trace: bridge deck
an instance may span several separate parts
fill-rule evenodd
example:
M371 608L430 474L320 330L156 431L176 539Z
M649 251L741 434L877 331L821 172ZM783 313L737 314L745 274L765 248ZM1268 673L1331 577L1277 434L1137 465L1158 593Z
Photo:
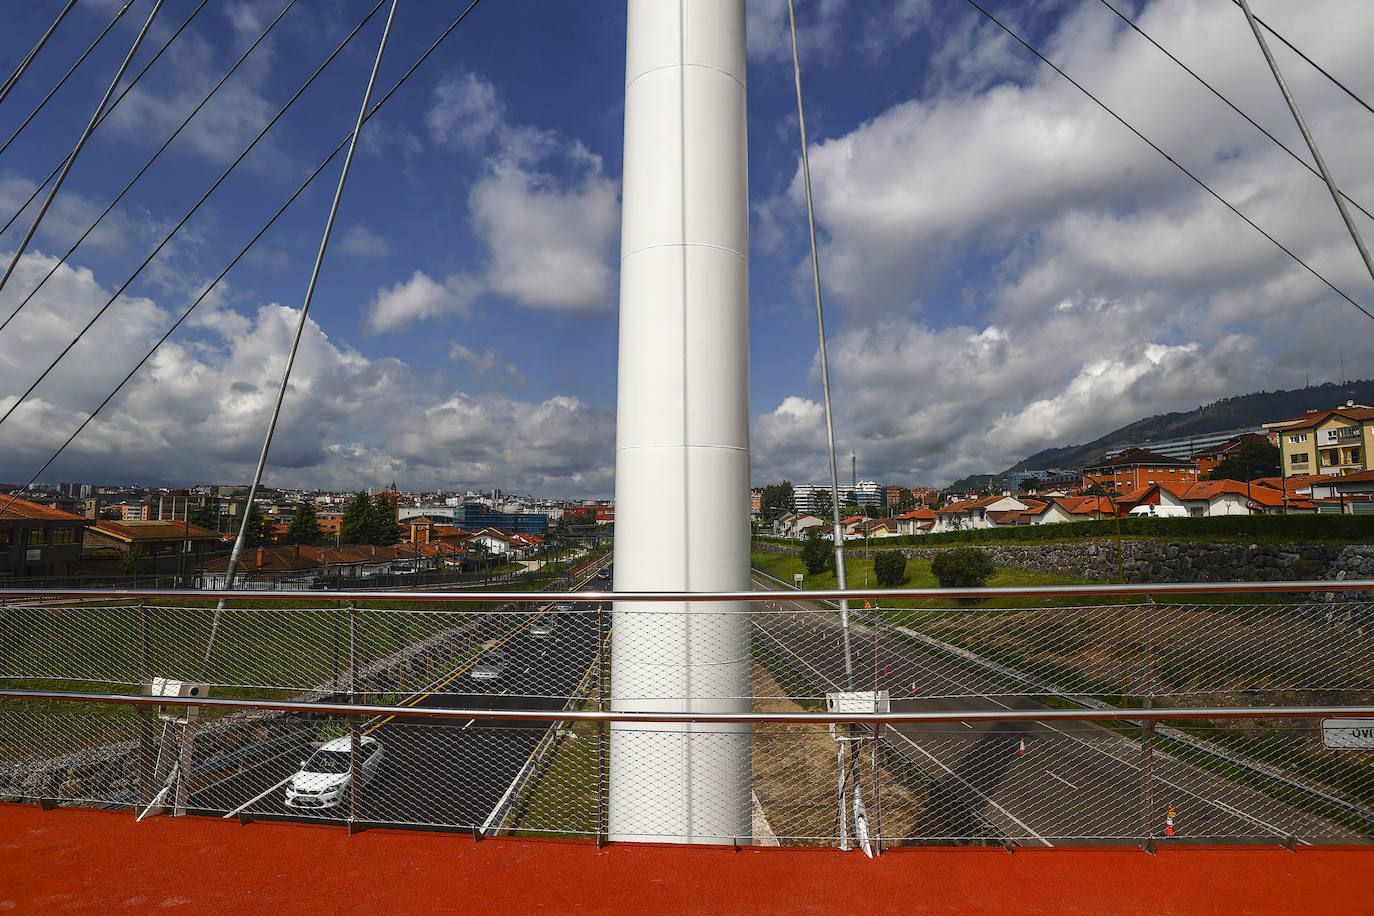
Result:
M43 812L34 806L0 803L0 909L21 912L133 912L164 908L178 912L429 912L473 900L489 911L672 912L771 913L852 912L855 900L874 913L1095 913L1324 914L1369 912L1374 847L1303 847L1295 854L1277 847L1169 848L1152 857L1134 848L1049 849L896 849L874 861L833 849L682 847L616 844L599 850L592 843L501 839L475 843L470 837L373 829L350 837L341 828L161 816L138 823L127 813L72 809Z

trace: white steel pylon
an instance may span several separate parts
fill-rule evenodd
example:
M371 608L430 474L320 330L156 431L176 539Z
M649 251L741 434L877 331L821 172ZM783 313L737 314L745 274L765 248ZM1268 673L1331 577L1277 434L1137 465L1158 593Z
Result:
M616 481L615 588L619 591L743 591L749 588L749 522L743 494L749 490L748 391L748 222L744 0L629 0L627 28ZM749 725L617 724L610 731L608 828L611 839L717 843L749 840L751 829ZM750 641L743 604L621 603L614 606L610 700L613 710L737 712L750 709Z

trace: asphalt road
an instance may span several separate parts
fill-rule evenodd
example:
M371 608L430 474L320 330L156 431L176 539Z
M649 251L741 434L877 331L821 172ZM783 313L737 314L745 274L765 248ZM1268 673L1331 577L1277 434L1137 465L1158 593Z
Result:
M924 839L983 837L1024 845L1140 842L1150 835L1160 844L1249 840L1266 843L1350 835L1322 817L1243 785L1223 775L1145 747L1137 729L1132 735L1087 723L931 723L890 727L885 746L897 756L893 769L908 769L930 792L912 833ZM1007 683L920 641L883 627L875 640L872 626L851 625L855 689L887 689L895 711L1044 708L1032 698L1010 696ZM844 659L838 613L780 597L772 609L753 614L755 644L812 687L824 691L845 689ZM1170 805L1174 810L1172 838L1165 835ZM756 579L756 588L771 590L775 585Z
M397 717L362 723L362 731L381 740L384 754L378 772L358 788L354 818L369 823L467 828L484 825L555 719L505 723L446 717ZM472 664L463 664L405 704L421 708L472 709L563 709L595 662L599 633L609 630L609 613L598 618L595 603L579 603L572 612L546 611L523 618L503 618L514 626L489 626L493 636L486 644L505 658L501 677L489 681L472 678ZM308 727L295 743L279 749L275 755L197 789L188 800L188 811L210 814L241 813L253 817L329 822L347 819L351 811L346 795L342 804L330 808L306 809L285 805L285 784L323 736ZM538 624L550 624L554 631L548 636L532 635ZM336 720L328 738L342 734Z

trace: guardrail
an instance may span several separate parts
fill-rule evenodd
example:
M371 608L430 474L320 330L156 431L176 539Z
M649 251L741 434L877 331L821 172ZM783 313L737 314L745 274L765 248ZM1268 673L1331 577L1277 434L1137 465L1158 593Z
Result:
M1325 707L1182 707L1151 709L1137 740L1113 727L1141 722L1140 711L1061 709L899 711L887 713L654 713L583 709L419 708L415 706L293 702L206 697L192 703L208 722L197 743L205 761L223 758L222 746L249 735L292 745L245 752L239 766L214 771L197 759L187 810L245 818L294 818L339 823L353 830L372 825L417 826L487 833L495 826L509 832L604 837L604 782L596 771L608 727L644 723L751 724L757 753L762 748L787 775L782 780L756 772L754 789L773 833L787 843L837 842L831 806L815 804L835 792L833 735L858 743L851 783L866 797L873 844L1031 844L1261 842L1285 844L1374 842L1374 781L1361 764L1362 779L1344 779L1346 809L1285 795L1258 779L1167 757L1149 746L1151 726L1158 722L1245 722L1252 739L1288 746L1314 742L1313 720L1326 720L1327 732L1347 721L1374 718L1374 705ZM155 711L189 701L137 695L4 689L0 699L0 724L8 762L0 764L0 799L41 803L141 807L153 799L152 746L138 737ZM568 729L578 761L590 767L544 765L541 780L512 780L529 762L523 747L503 758L502 748L520 732L530 737L531 758L553 728ZM286 796L331 778L305 776L304 755L341 738L347 766L335 766L344 787L321 804L287 804ZM1094 811L1077 811L1050 795L1083 795L1083 761L1101 757L1134 778L1094 787ZM68 720L93 716L123 740L96 748L62 746ZM25 734L33 750L16 761L9 744ZM370 768L369 743L384 745L379 767ZM1354 748L1327 751L1329 765L1340 754L1370 753ZM517 817L510 788L521 797ZM314 736L291 744L289 735Z
M174 591L0 590L0 596L19 599L0 614L0 797L50 803L149 806L170 771L184 772L172 810L463 830L605 837L609 735L654 723L692 723L694 740L736 740L740 723L752 726L753 789L769 834L786 843L836 843L855 829L835 820L837 785L861 796L875 842L1042 844L1193 842L1370 842L1374 835L1374 749L1326 744L1336 721L1374 717L1374 580L970 589L863 589L710 593L604 592L202 592L196 598L232 598L222 616ZM753 699L774 704L770 713L631 713L611 709L603 648L610 646L612 615L664 614L671 600L691 600L699 613L741 615L752 639ZM193 743L158 740L155 709L171 700L132 695L155 676L206 682ZM305 759L340 739L349 757L347 792L286 803ZM866 715L817 712L826 695L847 688L887 693L892 712ZM840 613L821 602L850 598L848 667ZM496 652L496 680L479 680L472 669ZM845 774L837 772L837 738L847 742ZM80 692L49 690L55 681L83 686ZM663 708L680 708L668 684ZM208 654L204 638L214 627L218 642ZM383 747L380 764L366 755L373 744Z

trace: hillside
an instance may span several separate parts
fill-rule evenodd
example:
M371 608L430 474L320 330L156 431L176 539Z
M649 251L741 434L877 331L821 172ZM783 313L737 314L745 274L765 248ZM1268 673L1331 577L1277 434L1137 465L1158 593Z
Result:
M1310 409L1324 409L1334 407L1350 399L1367 404L1374 403L1374 380L1358 380L1339 385L1332 383L1300 389L1259 392L1222 399L1192 411L1168 413L1143 419L1117 429L1089 443L1042 450L1006 469L1003 474L1021 470L1056 468L1079 468L1102 457L1108 450L1147 440L1162 440L1216 432L1238 427L1253 426L1300 415Z

